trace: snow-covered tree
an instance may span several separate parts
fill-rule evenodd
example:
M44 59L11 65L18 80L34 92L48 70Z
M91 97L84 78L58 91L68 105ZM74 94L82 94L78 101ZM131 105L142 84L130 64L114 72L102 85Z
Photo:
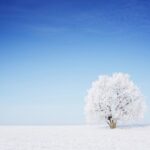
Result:
M116 128L117 121L122 120L132 120L137 119L143 116L145 105L144 99L140 91L136 85L131 81L129 75L127 74L119 73L115 73L111 76L107 76L107 75L100 76L98 80L94 81L92 84L92 86L88 91L86 98L85 113L86 113L87 121L91 123L91 121L92 123L95 119L100 121L102 120L107 122L111 129L112 128Z

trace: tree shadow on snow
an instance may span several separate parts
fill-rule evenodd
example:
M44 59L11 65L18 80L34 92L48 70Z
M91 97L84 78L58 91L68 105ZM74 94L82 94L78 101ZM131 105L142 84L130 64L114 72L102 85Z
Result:
M150 124L130 124L128 125L118 125L117 129L118 128L120 129L133 128L137 128L150 127Z

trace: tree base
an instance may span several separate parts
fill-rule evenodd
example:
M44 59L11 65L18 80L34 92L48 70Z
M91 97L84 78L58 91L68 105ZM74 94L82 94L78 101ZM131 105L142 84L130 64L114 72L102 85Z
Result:
M112 129L116 128L117 124L117 122L111 119L107 122L109 126L111 129Z
M110 124L109 122L109 127L112 129L116 128L116 122L111 122Z

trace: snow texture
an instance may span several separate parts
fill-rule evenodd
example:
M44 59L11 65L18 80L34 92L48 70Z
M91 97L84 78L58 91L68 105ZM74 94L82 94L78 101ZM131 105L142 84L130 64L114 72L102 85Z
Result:
M0 150L150 150L150 126L140 127L121 128L117 128L112 130L108 128L93 126L0 126Z
M97 123L101 121L102 120L107 122L111 120L121 121L130 120L132 121L143 117L144 112L145 108L145 104L144 99L140 91L136 85L132 82L128 74L119 73L115 73L111 76L106 76L108 75L100 76L98 80L97 80L92 83L92 87L88 90L88 93L86 98L86 102L85 111L88 123Z

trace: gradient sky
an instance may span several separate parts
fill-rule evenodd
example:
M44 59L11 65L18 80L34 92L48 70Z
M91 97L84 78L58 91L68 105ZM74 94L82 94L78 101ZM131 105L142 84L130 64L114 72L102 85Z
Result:
M76 124L80 124L84 123L85 119L83 111L85 94L87 90L90 86L92 81L97 79L100 74L110 74L114 72L122 72L129 73L134 81L140 88L146 99L148 107L150 106L150 29L150 0L58 0L1 0L0 3L0 124ZM149 112L148 110L144 122L150 122Z

